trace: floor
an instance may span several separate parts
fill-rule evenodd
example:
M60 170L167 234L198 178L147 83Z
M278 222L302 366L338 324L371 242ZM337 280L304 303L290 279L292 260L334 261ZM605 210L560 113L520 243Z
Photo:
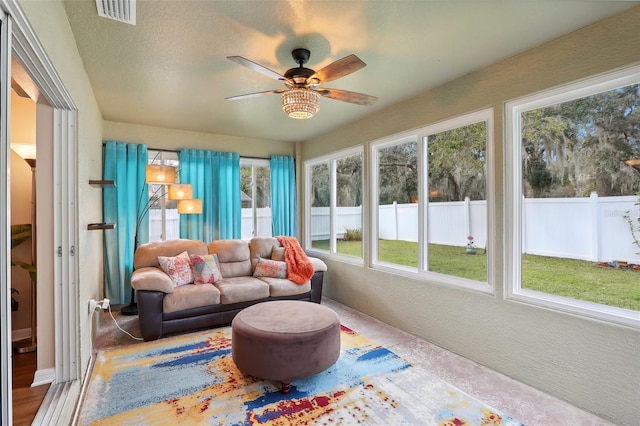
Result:
M13 357L12 374L12 393L13 425L31 425L40 406L47 392L49 385L43 385L35 387L31 387L36 369L37 361L36 356L36 352L25 353L21 354L14 351Z
M413 364L421 367L437 375L446 381L473 396L521 421L528 426L572 425L589 426L612 424L562 401L434 345L424 340L402 331L327 298L323 298L322 303L337 312L342 324L386 347ZM104 312L94 346L97 350L117 346L136 344L136 340L116 328L108 312ZM113 317L122 329L134 336L140 336L136 317L121 316L119 312L113 312Z

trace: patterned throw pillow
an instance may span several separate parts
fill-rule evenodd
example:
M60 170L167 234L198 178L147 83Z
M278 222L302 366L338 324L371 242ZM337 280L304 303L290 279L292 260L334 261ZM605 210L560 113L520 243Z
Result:
M216 254L210 254L208 255L190 255L191 260L192 270L194 277L194 284L205 284L207 283L212 284L223 279L219 269L219 262Z
M280 261L276 261L265 259L259 258L258 262L255 268L253 276L258 277L287 278L287 266L285 262Z
M285 259L285 255L284 257L285 252L285 248L283 247L273 247L272 250L271 256L271 260L278 261L284 261Z
M173 257L158 256L158 262L163 270L171 279L174 283L176 287L186 284L192 283L194 279L191 267L191 262L187 250L177 256Z

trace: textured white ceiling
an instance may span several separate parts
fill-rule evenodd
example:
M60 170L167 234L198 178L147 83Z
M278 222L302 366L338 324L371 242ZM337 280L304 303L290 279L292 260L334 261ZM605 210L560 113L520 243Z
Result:
M623 1L519 1L515 0L423 1L330 1L308 0L271 1L137 1L137 26L98 17L95 0L73 0L64 4L83 61L105 120L204 132L290 141L306 140L420 93L430 88L634 6L639 2ZM282 113L278 95L227 102L224 97L282 88L283 84L228 60L226 56L239 55L281 73L295 66L290 51L298 46L311 50L311 57L306 66L316 70L353 52L366 63L368 67L325 86L364 93L380 97L374 106L366 107L322 98L320 112L311 120L292 120Z

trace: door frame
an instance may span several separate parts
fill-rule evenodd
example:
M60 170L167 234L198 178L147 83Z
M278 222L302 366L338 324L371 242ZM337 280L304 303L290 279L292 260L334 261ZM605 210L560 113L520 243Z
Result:
M18 4L12 0L0 0L0 145L0 220L0 240L7 242L0 246L0 277L2 288L0 300L0 329L6 340L2 342L0 392L2 396L0 416L0 424L12 424L11 366L12 362L11 342L10 283L10 162L9 133L11 57L15 58L27 72L53 110L53 153L52 157L53 179L51 190L53 194L53 222L54 246L38 250L43 256L50 257L53 270L50 285L54 285L54 320L55 336L54 340L55 374L54 384L77 382L80 370L77 326L78 322L78 296L77 279L78 275L77 248L78 235L77 210L77 178L76 174L77 108ZM52 403L57 414L69 410L65 407L75 404L75 395L59 395ZM67 390L80 388L78 386L63 386Z

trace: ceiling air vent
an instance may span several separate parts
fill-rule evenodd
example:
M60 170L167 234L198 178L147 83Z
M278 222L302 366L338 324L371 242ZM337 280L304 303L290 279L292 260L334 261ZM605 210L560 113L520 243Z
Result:
M136 0L96 0L98 15L102 17L134 25L136 24Z

